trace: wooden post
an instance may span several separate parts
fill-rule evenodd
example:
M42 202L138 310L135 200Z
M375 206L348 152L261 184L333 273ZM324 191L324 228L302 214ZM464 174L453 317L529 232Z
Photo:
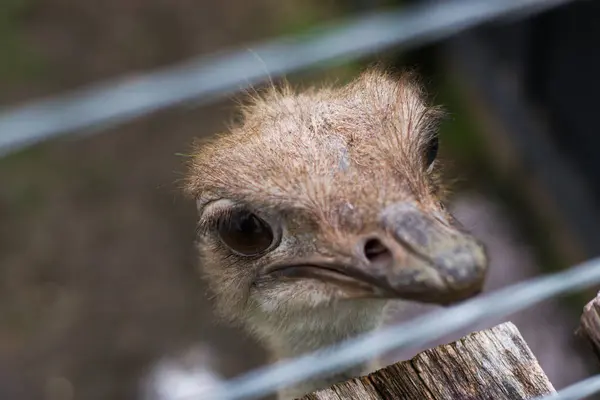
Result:
M491 329L470 334L453 343L424 351L411 360L397 363L377 371L367 376L352 379L304 396L301 400L442 400L509 400L530 399L556 392L516 327L508 321Z
M580 323L580 327L578 331L578 334L588 339L597 357L600 358L600 293L599 291L595 298L588 303L584 308Z

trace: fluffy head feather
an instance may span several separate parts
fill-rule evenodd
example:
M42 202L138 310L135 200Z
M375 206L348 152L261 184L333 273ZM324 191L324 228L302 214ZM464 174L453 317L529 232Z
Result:
M310 89L296 94L288 85L278 89L272 88L243 107L241 122L231 127L229 131L204 142L196 149L190 163L184 191L197 200L200 215L198 244L203 271L208 279L221 315L242 323L272 348L281 357L305 352L375 328L382 319L387 300L367 295L362 284L383 277L394 280L397 289L431 291L433 302L445 302L437 297L436 289L472 295L482 280L486 266L485 254L479 244L458 226L441 204L443 191L438 179L437 164L427 158L436 137L437 122L442 114L439 108L426 105L422 89L408 73L398 77L371 69L346 86ZM219 234L219 222L241 209L249 211L269 226L273 234L272 244L260 254L251 255L236 253ZM377 252L373 258L366 251L369 238L377 237L386 258L382 264ZM289 396L297 395L329 383L328 381L297 388ZM282 264L289 269L283 274L274 273ZM346 272L354 267L354 281Z
M250 205L255 209L285 215L287 230L291 233L286 251L291 253L292 243L305 242L293 250L296 254L314 251L317 246L320 252L329 253L344 245L349 234L358 234L374 229L380 212L389 204L409 200L434 213L441 213L440 200L441 191L435 166L425 168L425 152L430 139L436 134L437 123L442 113L439 108L426 106L422 89L409 73L396 78L377 69L366 72L349 84L339 88L327 87L294 93L290 87L272 88L263 96L252 99L252 103L242 108L242 122L203 144L194 153L185 187L187 193L197 199L200 207L214 200L226 199ZM253 275L253 268L236 260L220 259L219 247L201 239L204 270L210 280L221 310L227 315L237 316L248 305L249 281ZM276 250L265 258L271 260L284 255ZM299 293L288 293L292 298Z

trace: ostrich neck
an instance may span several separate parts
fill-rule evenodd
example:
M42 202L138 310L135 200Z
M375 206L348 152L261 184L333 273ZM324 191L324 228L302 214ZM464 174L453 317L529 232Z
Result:
M277 324L266 323L257 329L258 333L262 336L274 359L279 360L293 358L333 345L368 332L377 329L383 320L386 303L379 300L365 303L364 299L360 305L350 301L331 306L315 309L296 315L287 315L285 319ZM338 382L370 372L372 363L365 363L355 366L331 376L315 378L280 391L279 399L283 400L294 399L316 390L326 388Z

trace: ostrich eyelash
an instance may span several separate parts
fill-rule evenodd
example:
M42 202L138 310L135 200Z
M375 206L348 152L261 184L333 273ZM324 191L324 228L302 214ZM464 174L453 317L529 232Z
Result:
M233 207L230 206L226 207L217 207L204 213L199 220L197 226L197 233L204 235L217 229L221 221L225 220L231 217L236 209L239 207Z
M245 204L226 199L222 199L206 203L202 208L200 218L197 225L197 232L200 234L207 234L218 229L221 222L230 219L237 213L241 211L245 211L252 212L252 209Z

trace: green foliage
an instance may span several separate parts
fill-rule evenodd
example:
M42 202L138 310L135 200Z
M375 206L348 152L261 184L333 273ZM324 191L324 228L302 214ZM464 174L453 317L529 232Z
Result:
M487 161L484 143L468 107L461 95L460 90L455 84L446 78L442 83L438 90L438 98L436 102L444 106L448 116L440 128L441 139L444 147L460 165L461 170L466 171L476 179L480 181L488 177L492 174L491 167Z
M34 52L27 44L23 36L23 28L26 22L28 15L35 5L34 0L2 0L0 16L0 61L0 80L13 83L19 80L30 79L40 74L43 64L40 55Z

